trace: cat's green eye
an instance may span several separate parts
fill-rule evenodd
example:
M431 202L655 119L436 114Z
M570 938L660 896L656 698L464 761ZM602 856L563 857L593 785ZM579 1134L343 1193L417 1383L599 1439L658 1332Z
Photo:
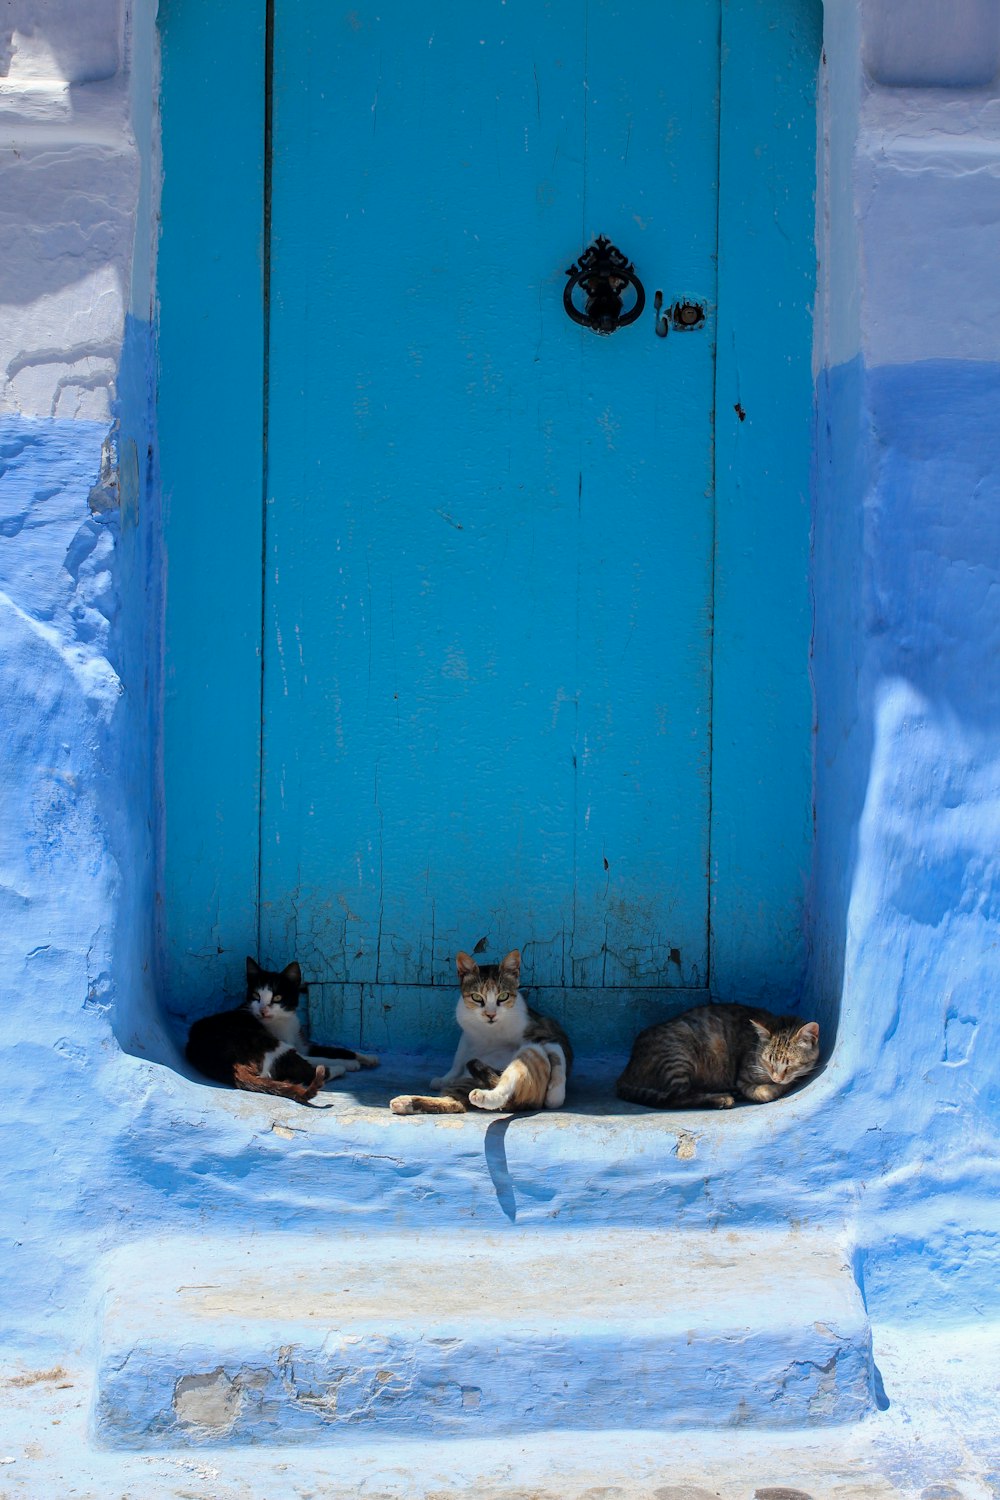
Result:
M469 998L475 1003L480 1006L485 1005L485 1000L483 996L479 994L472 994Z
M509 998L508 992L498 992L497 997L497 1003L505 1003Z

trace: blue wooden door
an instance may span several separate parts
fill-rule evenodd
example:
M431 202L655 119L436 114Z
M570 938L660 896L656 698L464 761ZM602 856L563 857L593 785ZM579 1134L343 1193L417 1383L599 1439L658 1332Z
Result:
M261 949L299 957L329 1020L405 1046L438 1032L448 1004L427 987L453 983L455 952L485 936L491 953L523 948L526 978L595 1040L632 1028L637 991L678 987L700 994L707 982L713 512L714 324L718 162L719 0L611 0L414 5L407 0L344 8L278 1L274 29L261 863ZM573 324L562 307L567 266L601 233L632 258L649 297L644 317L607 338ZM655 291L708 307L703 328L657 336Z
M161 7L164 182L159 284L158 444L166 557L162 821L157 875L165 1004L183 1016L240 991L243 954L304 961L322 1026L398 1045L440 1041L458 946L525 947L525 975L583 1045L625 1047L639 1025L700 995L784 1005L803 984L812 829L809 552L817 75L823 22L819 0L676 0L653 5L469 0L338 12L313 0L174 0ZM632 256L651 300L640 322L604 340L571 324L561 305L566 266L601 232ZM656 337L652 295L706 302L705 327ZM227 107L207 134L221 54L229 59ZM274 13L271 133L264 128L268 17Z

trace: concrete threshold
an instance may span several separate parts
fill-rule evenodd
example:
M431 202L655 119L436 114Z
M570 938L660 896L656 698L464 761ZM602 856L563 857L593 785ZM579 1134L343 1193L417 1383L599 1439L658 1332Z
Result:
M673 1429L806 1426L853 1422L873 1409L871 1337L865 1310L845 1254L821 1234L756 1230L705 1232L558 1228L492 1232L476 1229L323 1234L259 1233L246 1238L181 1235L136 1242L107 1256L94 1422L101 1444L140 1448L378 1441L384 1437L469 1438L609 1426Z

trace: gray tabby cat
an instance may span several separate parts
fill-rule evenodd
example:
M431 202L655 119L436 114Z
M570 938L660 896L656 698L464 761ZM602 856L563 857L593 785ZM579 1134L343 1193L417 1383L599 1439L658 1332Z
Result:
M432 1080L431 1087L442 1091L440 1096L398 1095L389 1102L396 1114L467 1112L469 1108L490 1111L557 1108L564 1104L567 1078L572 1064L572 1050L568 1037L556 1022L530 1009L519 992L520 950L512 950L499 965L479 965L467 953L459 952L456 961L461 993L455 1011L461 1034L452 1067L443 1078Z
M755 1103L774 1100L816 1067L819 1053L819 1024L737 1004L707 1004L645 1029L635 1040L629 1062L617 1082L617 1093L622 1099L659 1108L709 1107L732 1108L737 1094Z

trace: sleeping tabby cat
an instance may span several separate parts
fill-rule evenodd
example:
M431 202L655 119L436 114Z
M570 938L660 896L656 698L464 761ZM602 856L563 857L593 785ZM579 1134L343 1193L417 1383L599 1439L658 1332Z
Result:
M465 1112L470 1108L487 1111L527 1110L559 1107L564 1103L567 1078L573 1061L568 1037L556 1022L529 1009L518 989L521 953L513 949L499 965L479 965L465 952L458 953L456 962L461 991L455 1013L461 1032L452 1067L443 1078L432 1080L431 1087L442 1090L440 1096L400 1095L390 1100L390 1107L396 1114Z
M203 1018L192 1024L186 1049L187 1058L198 1071L217 1082L233 1084L236 1088L282 1096L308 1103L327 1080L364 1067L378 1067L378 1057L343 1048L306 1044L297 1012L301 993L306 992L298 962L291 962L282 972L262 970L253 958L246 957L247 994L242 1006Z
M617 1081L617 1093L622 1099L659 1108L709 1107L732 1108L736 1093L753 1102L768 1102L785 1093L796 1081L813 1071L818 1060L819 1024L737 1004L707 1004L645 1029L635 1040L628 1065Z

